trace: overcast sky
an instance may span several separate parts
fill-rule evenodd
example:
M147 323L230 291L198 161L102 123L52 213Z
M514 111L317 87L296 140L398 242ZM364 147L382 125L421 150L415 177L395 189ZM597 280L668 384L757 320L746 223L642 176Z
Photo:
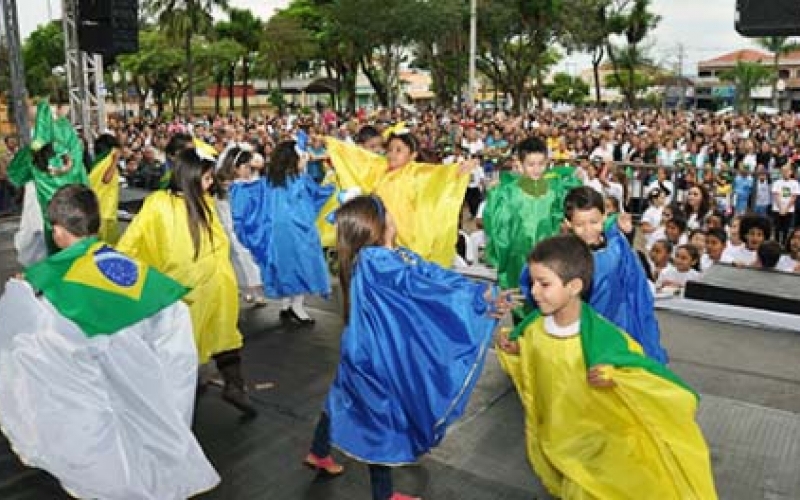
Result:
M738 35L733 27L735 0L652 0L653 10L662 16L661 23L653 35L651 55L659 63L673 67L677 62L679 51L679 44L683 44L685 56L684 74L695 74L697 61L713 58L726 52L753 46L751 41ZM39 24L47 21L50 14L54 18L60 18L61 0L18 0L20 24L23 39ZM275 9L287 5L289 0L231 0L231 4L238 7L251 9L257 16L267 19ZM590 65L587 57L574 56L566 59L559 65L562 69L572 72L577 72ZM48 13L48 3L52 11Z

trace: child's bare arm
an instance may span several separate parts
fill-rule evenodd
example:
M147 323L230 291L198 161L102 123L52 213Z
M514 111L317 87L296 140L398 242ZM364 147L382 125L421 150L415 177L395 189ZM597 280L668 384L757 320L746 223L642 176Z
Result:
M615 386L616 384L613 380L610 373L614 368L610 365L595 365L588 370L587 379L590 386L596 388L610 388Z

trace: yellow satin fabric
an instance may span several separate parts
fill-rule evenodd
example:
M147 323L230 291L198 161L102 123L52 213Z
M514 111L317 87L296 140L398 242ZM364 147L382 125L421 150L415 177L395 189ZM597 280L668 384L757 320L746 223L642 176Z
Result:
M459 173L459 165L437 165L412 162L401 168L388 172L387 159L356 146L328 137L327 149L337 174L340 187L344 189L359 187L365 194L374 193L380 196L396 222L398 244L407 247L427 259L449 268L454 258L460 213L469 179L469 175ZM323 210L321 218L327 213Z
M191 290L183 299L189 306L200 362L205 364L212 355L241 347L243 342L237 326L239 308L237 283L230 259L230 243L219 220L211 197L205 197L211 208L212 220L212 239L206 232L202 234L200 252L196 260L188 223L188 216L184 199L164 191L158 191L148 196L141 210L124 233L117 248L122 252L142 260Z
M315 224L319 233L322 247L324 248L336 246L336 226L328 220L329 214L335 211L340 205L337 195L341 188L333 170L329 170L328 173L323 181L323 185L332 183L335 187L334 195L330 196L320 211Z
M500 362L515 384L524 407L527 453L534 470L550 493L559 498L574 500L600 499L605 500L653 498L663 500L714 500L716 496L707 445L695 420L696 400L691 393L640 368L618 368L610 370L609 375L618 384L613 388L593 388L588 385L580 337L558 338L548 335L544 329L544 319L540 318L529 327L520 339L520 355L516 356L498 351Z
M117 156L116 151L110 153L93 168L88 177L90 186L98 198L101 221L98 237L102 240L113 245L119 240L118 214L119 200L119 172L115 163ZM107 183L103 181L103 177L109 168L113 169L113 175Z

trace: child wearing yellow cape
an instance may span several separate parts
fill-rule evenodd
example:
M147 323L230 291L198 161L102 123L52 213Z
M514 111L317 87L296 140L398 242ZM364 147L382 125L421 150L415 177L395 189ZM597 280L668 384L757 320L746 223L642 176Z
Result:
M110 244L115 244L119 238L118 216L119 196L120 191L119 184L119 170L117 166L119 155L119 143L113 135L106 133L99 136L95 142L95 153L96 159L89 173L89 185L99 200L101 223L98 238Z
M444 267L451 267L455 254L455 247L458 231L458 222L469 177L470 166L456 165L439 165L420 163L416 161L419 148L416 138L405 129L393 130L386 143L386 157L379 156L364 149L329 137L326 144L341 189L346 190L358 187L364 194L374 193L383 199L388 210L395 215L399 244ZM327 208L323 207L323 218Z
M566 235L542 241L535 247L528 260L532 281L532 289L539 310L521 323L509 337L500 336L498 356L503 367L513 380L523 404L528 458L545 487L557 498L576 500L593 499L637 499L642 498L711 500L716 498L708 448L695 419L698 397L683 381L663 365L645 356L641 348L632 338L599 315L580 299L592 283L593 259L589 247L576 236Z

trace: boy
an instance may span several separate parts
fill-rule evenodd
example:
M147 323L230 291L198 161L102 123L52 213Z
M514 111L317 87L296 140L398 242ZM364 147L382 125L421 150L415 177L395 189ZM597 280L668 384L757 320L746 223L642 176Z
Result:
M63 187L53 195L46 211L60 252L25 270L24 281L11 279L0 302L0 422L13 447L24 463L49 471L74 497L119 500L134 498L150 500L187 498L214 487L220 480L190 430L197 376L197 357L188 310L180 300L187 290L173 280L118 252L97 240L100 218L97 199L88 187L73 184Z
M638 499L645 495L649 498L691 498L711 500L716 498L708 448L695 419L697 395L667 368L644 355L639 344L584 303L580 298L591 288L594 257L585 242L569 234L539 242L528 259L533 292L540 311L529 317L508 337L500 336L498 356L503 367L513 380L525 408L525 425L528 459L544 485L556 498L591 498Z
M501 174L500 185L489 191L483 214L484 230L487 238L486 251L487 259L497 270L498 281L501 288L506 289L516 287L520 274L525 266L525 256L538 241L558 233L563 219L563 199L570 188L581 185L572 168L564 167L546 172L548 159L546 144L538 138L528 138L517 145L518 158L522 165L522 175Z
M775 238L780 244L784 244L788 234L789 230L793 223L796 197L800 194L800 184L793 176L792 166L786 164L781 169L781 179L777 180L773 183L771 188L772 198L772 205L775 228Z
M594 260L594 272L589 294L589 304L611 322L631 335L644 349L646 355L661 363L667 363L667 353L660 344L660 333L654 310L654 297L647 275L636 253L630 246L623 233L630 232L632 224L630 215L621 215L616 224L614 218L606 219L603 197L591 188L585 186L576 188L569 192L564 203L567 228L591 247ZM520 276L520 286L529 300L533 303L530 288L530 275L527 267Z

